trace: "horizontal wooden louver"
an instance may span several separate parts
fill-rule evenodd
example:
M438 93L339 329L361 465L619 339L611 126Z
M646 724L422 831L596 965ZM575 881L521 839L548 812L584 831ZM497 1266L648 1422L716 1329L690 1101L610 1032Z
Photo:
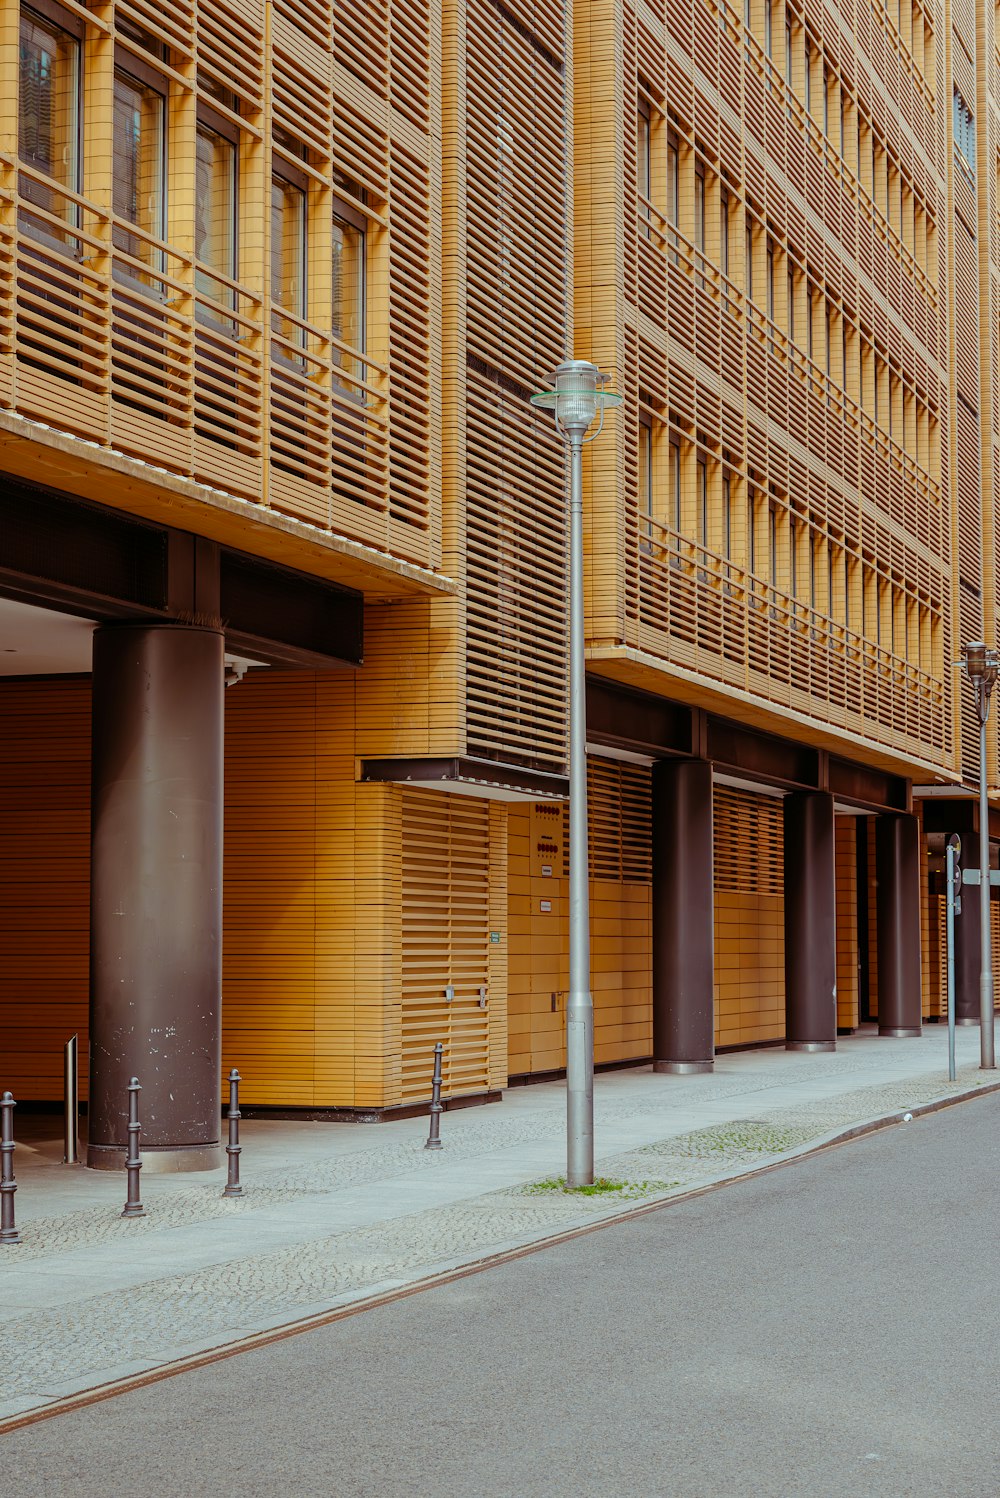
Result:
M716 890L738 893L778 896L783 894L783 821L781 801L726 786L716 785L713 792L714 880Z
M566 598L565 573L565 454L548 418L536 415L528 403L530 392L542 388L566 352L565 191L566 80L561 68L563 6L483 2L467 10L467 352L468 386L466 468L467 524L467 718L469 747L474 753L559 771L565 760Z
M651 880L651 773L648 768L623 762L592 757L588 761L588 799L590 870L591 878L628 883L645 883Z
M763 716L771 707L928 761L954 756L953 679L943 670L953 609L950 523L946 116L924 73L925 14L914 26L914 51L874 14L854 7L838 31L816 11L807 18L814 68L807 110L802 21L794 16L787 77L783 42L768 56L762 10L624 0L574 36L574 65L587 80L576 116L574 170L583 209L575 219L576 313L597 363L612 366L627 403L615 422L619 448L612 459L594 447L592 576L588 585L589 631L594 651L635 650L662 667L666 694L674 672L749 696ZM967 235L959 256L968 312L961 356L966 375L978 370L975 245ZM868 174L868 145L889 185L889 207ZM614 77L619 116L609 132L603 78ZM877 586L894 605L884 604L880 630L871 596ZM943 55L941 35L928 35L926 58ZM829 128L824 130L820 78L828 85ZM751 491L758 497L754 526L747 525ZM838 102L845 108L843 141L838 137Z
M430 1095L434 1044L444 1043L444 1094L452 1096L486 1091L490 1074L488 988L489 919L489 803L474 798L421 791L402 791L402 1045L401 1102L425 1101ZM448 984L454 988L454 999L445 999Z
M435 0L390 8L390 0L365 0L344 9L311 0L174 0L123 0L89 30L122 21L120 57L144 52L170 98L163 223L155 228L115 219L111 185L122 144L89 103L107 93L113 49L87 44L83 80L83 176L79 192L58 188L23 161L11 179L12 203L0 231L0 404L33 420L256 504L265 524L268 509L427 567L440 563L440 517L436 471L440 447L441 257L440 7ZM304 305L273 305L266 227L262 219L271 166L308 180ZM219 264L195 261L199 239L194 128L195 117L216 125L237 144L236 189ZM336 333L329 219L340 199L367 223L364 306L343 341ZM17 139L17 90L7 91L8 136ZM395 78L393 105L388 104L390 70Z

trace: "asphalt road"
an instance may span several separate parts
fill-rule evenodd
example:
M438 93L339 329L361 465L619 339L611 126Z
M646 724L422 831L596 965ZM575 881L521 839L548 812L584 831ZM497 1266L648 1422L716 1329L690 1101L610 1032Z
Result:
M719 1498L863 1495L959 1498L1000 1494L1000 1171L1000 1097L977 1100L891 1129L685 1203L678 1203L448 1285L10 1434L0 1441L0 1490L14 1498L238 1498L563 1498Z

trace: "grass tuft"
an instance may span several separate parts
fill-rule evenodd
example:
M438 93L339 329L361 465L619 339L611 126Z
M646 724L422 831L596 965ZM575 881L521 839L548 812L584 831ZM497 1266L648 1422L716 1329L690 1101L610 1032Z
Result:
M568 1195L592 1197L603 1196L618 1196L624 1200L664 1192L679 1184L675 1181L647 1180L638 1181L632 1180L617 1181L604 1177L597 1177L593 1184L576 1187L568 1187L564 1176L531 1183L523 1188L524 1193L530 1195L540 1195L552 1192Z

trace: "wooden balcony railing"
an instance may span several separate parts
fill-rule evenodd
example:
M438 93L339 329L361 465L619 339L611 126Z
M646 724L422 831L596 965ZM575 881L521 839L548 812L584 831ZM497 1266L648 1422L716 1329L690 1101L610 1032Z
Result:
M102 211L97 204L7 160L7 178L21 189L0 194L0 403L69 433L424 564L432 560L434 537L428 526L429 495L410 497L411 523L390 509L388 459L389 371L325 330L270 307L257 291L194 262L175 248ZM427 435L404 421L396 440L423 453Z
M905 748L924 757L948 750L950 730L946 710L949 701L943 680L920 664L908 660L679 532L642 515L638 529L638 645L644 651L696 671L704 677L881 742Z

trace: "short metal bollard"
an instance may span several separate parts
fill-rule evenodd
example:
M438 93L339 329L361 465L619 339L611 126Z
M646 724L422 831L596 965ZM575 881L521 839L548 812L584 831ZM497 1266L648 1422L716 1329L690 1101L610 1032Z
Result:
M440 1135L440 1116L443 1110L441 1101L443 1043L439 1042L435 1044L432 1086L432 1100L430 1106L430 1127L429 1136L425 1145L425 1149L442 1149Z
M14 1194L17 1188L13 1172L13 1154L15 1146L13 1136L13 1110L16 1104L10 1091L5 1091L0 1102L0 1243L16 1244L21 1241L15 1225Z
M129 1101L128 1144L125 1164L127 1173L127 1201L121 1216L125 1218L138 1218L147 1215L140 1198L139 1189L139 1175L142 1164L139 1148L139 1140L141 1129L139 1118L139 1094L141 1087L137 1078L133 1077L128 1086Z
M64 1049L64 1146L63 1163L77 1164L79 1159L78 1152L79 1105L78 1100L78 1036L74 1034L66 1043Z
M229 1127L229 1137L226 1149L228 1160L228 1179L222 1195L228 1198L243 1196L243 1189L240 1183L240 1163L241 1147L239 1143L239 1123L241 1115L239 1109L238 1089L241 1078L238 1070L234 1068L230 1074L230 1103L228 1115Z

